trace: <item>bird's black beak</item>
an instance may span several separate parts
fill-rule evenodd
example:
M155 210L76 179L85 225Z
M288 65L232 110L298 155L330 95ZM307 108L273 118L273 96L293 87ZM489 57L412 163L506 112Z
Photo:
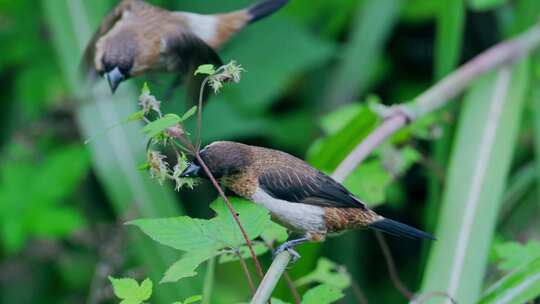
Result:
M201 177L200 170L201 172L201 167L193 163L189 163L188 167L181 173L180 177Z
M105 73L105 76L108 82L112 92L114 94L120 83L126 79L126 76L122 73L118 67L116 67L110 71Z

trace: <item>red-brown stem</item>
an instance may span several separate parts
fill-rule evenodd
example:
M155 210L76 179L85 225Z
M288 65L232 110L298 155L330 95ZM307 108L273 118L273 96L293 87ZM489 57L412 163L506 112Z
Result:
M241 255L237 252L235 253L239 259L239 261L241 265L245 275L248 282L249 287L253 296L254 292L255 294L255 286L250 274L249 269L245 261Z
M291 292L295 304L299 304L301 303L301 299L299 294L294 284L294 283L289 274L288 271L285 271L283 275L284 278Z
M252 247L252 243L239 219L237 214L224 192L217 181L214 177L200 156L198 152L194 154L197 160L209 178L214 187L218 192L223 199L227 207L231 213L239 228L245 240L251 256L254 262L257 273L261 280L264 276L262 268Z
M413 299L414 294L408 289L398 276L394 261L389 248L381 232L375 230L375 235L384 255L388 270L392 281L394 285L400 292L402 294L409 300Z

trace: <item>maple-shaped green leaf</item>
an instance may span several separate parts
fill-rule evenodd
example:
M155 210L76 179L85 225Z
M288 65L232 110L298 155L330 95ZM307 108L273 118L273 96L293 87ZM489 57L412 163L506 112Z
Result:
M186 252L178 261L177 261L168 268L160 282L160 283L175 282L183 278L196 276L197 274L196 270L200 264L212 257L217 253L214 251L208 251L204 252L198 251Z
M344 296L343 292L338 288L334 286L326 284L322 284L308 290L304 295L302 299L302 304L328 304L333 303L340 299Z
M119 304L138 304L142 303L147 300L151 297L153 285L151 280L147 278L139 285L134 279L128 278L123 278L117 279L112 277L108 277L113 286L114 293L118 298L122 300Z
M350 277L345 268L341 267L330 260L325 258L319 258L316 268L314 271L307 275L298 279L295 283L299 286L305 285L313 283L320 283L330 285L338 288L343 289L349 286L350 282Z
M187 216L183 216L171 218L149 219L140 219L129 222L129 224L135 225L151 238L160 243L182 251L213 250L218 250L224 248L238 248L246 243L239 228L233 217L221 199L218 199L211 204L211 208L216 212L216 216L210 220L192 218ZM250 239L257 237L272 224L268 211L262 207L251 202L238 198L229 198L237 214Z

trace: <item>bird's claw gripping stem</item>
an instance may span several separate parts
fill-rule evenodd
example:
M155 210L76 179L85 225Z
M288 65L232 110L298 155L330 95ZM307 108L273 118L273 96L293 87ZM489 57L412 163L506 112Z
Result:
M273 253L274 258L275 257L279 254L285 251L287 251L291 254L292 258L291 263L295 263L297 260L301 258L300 254L294 250L294 247L298 245L307 241L309 239L305 238L299 238L301 239L296 239L288 241L279 246Z

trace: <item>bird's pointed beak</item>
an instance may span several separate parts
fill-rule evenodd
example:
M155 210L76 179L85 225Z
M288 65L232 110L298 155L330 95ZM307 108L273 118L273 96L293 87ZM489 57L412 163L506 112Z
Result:
M200 177L201 175L200 176L201 167L193 163L189 163L188 167L181 173L180 177Z
M118 67L115 67L114 69L104 74L108 82L112 92L114 94L120 83L126 79L126 76L122 73Z

